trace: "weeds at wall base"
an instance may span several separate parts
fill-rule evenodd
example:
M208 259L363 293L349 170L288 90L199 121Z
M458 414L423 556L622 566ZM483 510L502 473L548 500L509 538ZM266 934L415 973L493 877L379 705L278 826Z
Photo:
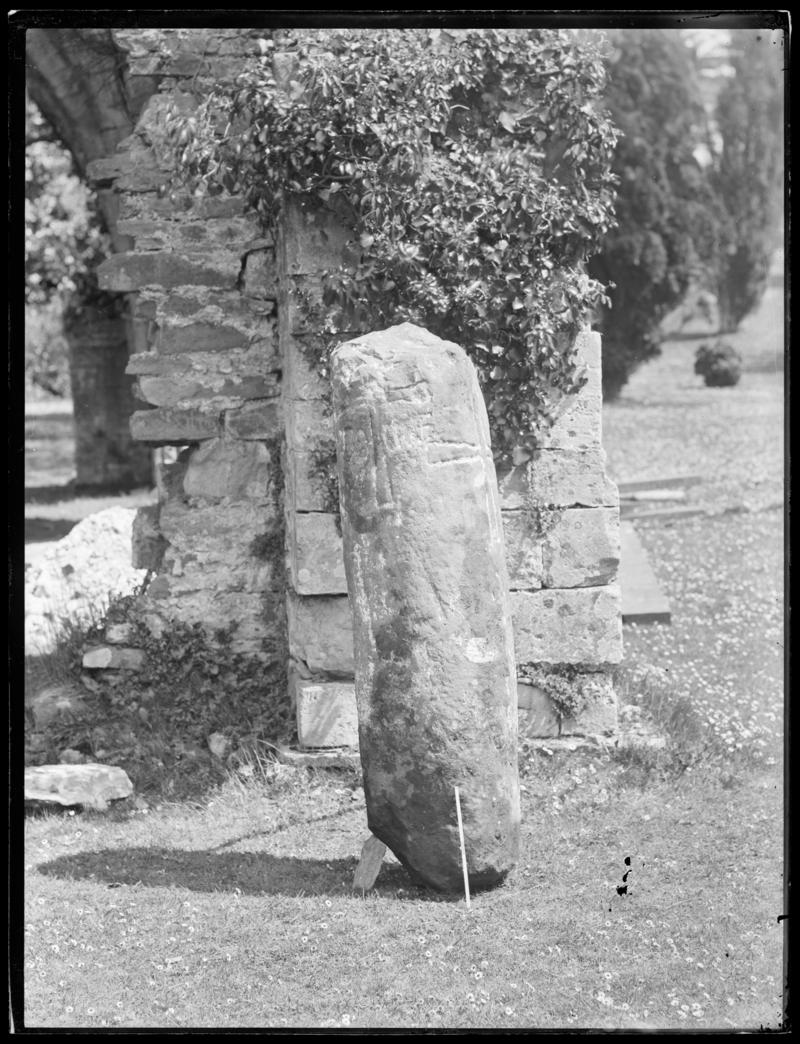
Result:
M287 697L284 658L266 647L262 656L249 656L232 650L233 627L210 635L200 626L175 621L157 638L142 621L138 599L131 596L112 601L103 619L87 625L63 626L55 651L45 657L30 658L26 664L26 764L55 763L66 748L86 760L118 765L128 773L138 794L181 800L203 793L227 780L230 760L259 744L290 740L293 733ZM105 628L112 623L130 624L129 645L145 652L145 666L139 671L86 670L81 663L86 646L104 643ZM36 721L30 704L46 685L70 693L70 709L48 714L48 721ZM214 732L224 738L225 753L219 757L210 751L207 740Z

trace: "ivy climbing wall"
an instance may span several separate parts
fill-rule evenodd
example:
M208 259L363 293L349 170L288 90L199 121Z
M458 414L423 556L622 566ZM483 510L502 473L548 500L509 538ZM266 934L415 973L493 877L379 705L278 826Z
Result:
M619 499L616 487L607 477L601 439L601 335L586 329L578 335L577 352L588 379L579 393L564 401L550 434L533 459L498 476L511 594L521 727L531 737L613 733L616 726L616 701L608 671L622 656L619 583ZM301 745L313 747L357 742L351 623L336 502L330 502L330 467L323 466L333 451L333 425L326 384L309 364L301 298L313 293L323 270L335 262L346 235L333 219L299 209L290 210L286 228L287 250L281 271L280 336L284 362L284 411L287 427L287 475L286 496L290 678Z
M171 105L188 112L212 85L233 81L245 56L258 54L257 30L114 30L115 39L127 55L129 78L154 75L159 83L130 138L90 172L98 186L115 189L119 204L118 232L131 238L132 248L107 260L99 271L102 288L133 294L143 347L128 363L143 405L131 422L135 439L168 449L173 461L163 468L160 504L141 513L135 527L134 563L153 572L145 597L150 625L161 630L175 620L203 623L209 631L235 624L234 648L287 664L287 698L296 704L299 741L309 747L356 743L352 633L337 512L329 386L310 359L315 332L303 302L318 300L321 273L340 262L349 234L330 213L288 206L277 242L263 236L237 196L196 197L180 186L163 149L165 119ZM600 337L587 329L579 335L577 349L589 381L565 402L545 444L529 462L499 476L518 666L521 729L532 736L614 732L617 711L608 672L621 658L621 622L618 584L619 516L617 490L606 476L601 441ZM276 80L285 79L292 57L279 51L273 57Z

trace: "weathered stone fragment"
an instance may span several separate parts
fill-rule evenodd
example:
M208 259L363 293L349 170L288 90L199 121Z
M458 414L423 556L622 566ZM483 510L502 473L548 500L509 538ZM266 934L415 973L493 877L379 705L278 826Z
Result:
M26 768L24 776L24 795L26 800L58 803L62 805L85 805L104 811L109 801L130 796L133 792L133 785L124 770L118 767L92 763L81 765L48 765Z
M516 862L519 840L519 793L517 773L517 694L503 537L485 407L475 371L462 349L408 323L340 345L333 356L333 389L346 567L352 607L360 742L369 827L421 881L444 891L463 887L454 787L460 788L470 883L474 889L499 883Z
M514 625L515 645L519 663L552 663L587 664L619 663L622 657L622 635L620 609L620 592L617 584L599 587L530 591L512 591L510 596Z
M82 661L83 667L90 669L112 669L137 671L142 669L146 660L146 655L143 650L114 645L102 645L89 648L84 653Z

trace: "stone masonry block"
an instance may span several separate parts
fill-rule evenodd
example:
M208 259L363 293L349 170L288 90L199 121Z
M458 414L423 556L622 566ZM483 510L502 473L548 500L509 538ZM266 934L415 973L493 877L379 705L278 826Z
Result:
M188 256L162 251L143 253L132 252L115 254L100 264L97 269L98 283L101 290L124 292L136 291L146 286L156 286L169 289L181 286L194 285L234 289L238 279L241 266L240 259L234 252Z
M135 412L131 418L131 431L133 439L158 444L182 444L215 438L219 433L219 417L217 413L204 412L199 409L184 409L162 408Z
M584 370L587 379L585 385L576 395L565 397L557 407L555 423L542 440L543 448L566 450L577 450L598 449L601 443L602 399L600 360L601 350L601 335L585 327L577 336L575 346L579 364Z
M290 654L296 659L302 661L313 671L323 671L353 677L354 668L352 620L348 598L344 596L327 596L303 597L290 593L287 598Z
M527 512L522 510L502 511L510 586L512 590L550 588L596 587L611 583L616 579L619 562L619 516L617 508L553 509L551 527L541 536L537 535Z
M154 192L170 178L170 171L159 165L152 150L140 147L134 148L92 161L87 166L87 180L94 184L102 184L113 181L116 189L121 192ZM133 235L124 228L117 228L118 233L122 235Z
M159 579L166 580L170 597L191 600L204 597L206 592L231 592L254 593L279 590L283 586L283 564L272 560L256 560L249 552L247 547L235 546L227 549L217 548L215 552L201 556L194 552L179 553L173 548L169 548L165 555Z
M503 526L506 558L510 590L525 589L537 589L542 586L543 570L543 559L542 540L533 535L525 513L520 511L501 511Z
M598 449L601 441L602 396L599 389L594 390L587 386L575 395L564 399L557 409L555 422L542 439L542 448L578 451Z
M193 451L183 482L184 492L190 496L213 498L229 497L258 499L266 496L270 479L270 459L267 447L260 443L235 440L216 439Z
M238 625L232 637L231 645L232 651L257 656L261 655L264 641L276 624L265 618L264 591L249 592L224 590L218 591L208 587L199 590L189 599L182 593L173 593L170 588L170 577L159 577L148 590L148 598L152 608L151 619L154 626L159 620L165 628L175 619L190 625L198 623L212 636L216 630L230 627L232 621L236 621Z
M320 375L316 366L309 359L304 349L306 344L303 339L289 335L285 339L285 343L283 347L284 361L283 373L287 396L294 400L322 400L330 397L330 381Z
M302 595L347 594L347 585L344 567L342 538L336 526L335 515L326 513L301 514L289 512L289 563L291 580L295 591Z
M297 687L297 726L299 745L309 748L326 748L343 746L358 747L358 717L353 683L332 682L326 683L300 682Z
M560 663L594 665L619 663L622 658L622 635L619 585L609 585L604 587L511 592L510 598L513 618L517 663Z
M241 290L244 295L260 299L271 299L276 297L278 291L277 274L274 250L270 248L255 250L247 253L244 266L244 271L241 277Z
M231 375L195 372L179 376L140 376L137 385L139 397L157 406L173 406L190 405L194 402L218 399L246 400L276 397L280 390L275 375Z
M264 335L264 316L270 316L267 322L274 326L274 302L255 302L245 300L238 290L220 290L208 287L188 286L171 292L156 292L157 312L154 316L162 326L173 324L178 326L183 321L206 322L217 328L224 325L229 325L248 334L252 338ZM276 335L273 329L271 336Z
M340 746L359 747L357 706L354 681L326 682L298 679L295 685L299 742L302 746L322 748ZM606 692L598 693L601 704L596 710L592 707L587 711L586 724L583 719L562 723L551 702L541 689L526 682L517 682L518 719L520 735L529 738L554 738L560 735L565 725L571 734L602 733L614 727L614 709Z
M537 451L528 465L520 465L498 476L501 505L504 509L524 508L530 486L534 498L548 505L563 507L613 507L619 504L618 490L606 473L604 450L597 448L579 451L545 449Z
M542 545L543 563L543 587L550 588L597 587L614 582L617 578L620 556L619 511L615 508L577 508L556 512L554 526L545 534Z
M253 541L264 534L277 520L275 508L266 500L261 502L250 500L231 501L224 503L186 503L179 497L171 497L161 505L160 529L173 548L181 554L195 553L204 560L211 556L221 560L227 555L250 556Z
M156 344L159 354L170 355L189 352L227 352L239 348L245 348L249 345L251 338L245 330L225 323L205 322L187 323L182 324L168 323L162 321L159 326Z
M329 486L324 477L317 471L314 450L310 449L287 450L286 465L286 479L287 501L296 511L309 512L319 512L330 511L332 506L330 502L331 496Z
M321 442L332 444L334 439L333 417L331 413L324 411L320 403L315 401L296 401L286 406L286 428L287 446L290 451L303 449L308 450Z
M268 401L250 402L236 409L225 411L225 432L235 438L246 440L263 440L272 438L283 431L283 413L280 400L275 399Z

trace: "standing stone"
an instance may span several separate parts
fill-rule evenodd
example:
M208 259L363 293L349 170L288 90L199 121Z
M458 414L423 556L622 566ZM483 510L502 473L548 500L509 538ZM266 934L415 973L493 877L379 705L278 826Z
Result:
M475 889L497 885L514 866L518 855L520 810L517 768L517 692L503 535L486 412L475 371L462 349L408 323L340 345L333 356L332 377L346 572L352 610L360 746L369 830L390 848L417 880L443 891L463 888L454 787L460 788L470 886Z

